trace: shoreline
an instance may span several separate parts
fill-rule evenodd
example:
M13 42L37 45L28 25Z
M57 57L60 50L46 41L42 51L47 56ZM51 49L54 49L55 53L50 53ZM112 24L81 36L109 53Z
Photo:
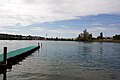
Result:
M120 43L120 40L94 40L91 42L105 42L116 43Z
M120 43L120 40L89 40L87 41L76 41L79 42L101 42L102 44L102 42L115 43Z
M76 41L78 42L103 42L116 43L120 43L120 40L88 40L90 41ZM75 41L76 42L75 40L40 40L43 41ZM14 40L17 41L29 41L27 40ZM31 41L38 41L36 40L28 40ZM15 41L13 40L8 40L11 41ZM0 41L1 41L1 40L0 39ZM5 41L6 41L6 40L5 39Z

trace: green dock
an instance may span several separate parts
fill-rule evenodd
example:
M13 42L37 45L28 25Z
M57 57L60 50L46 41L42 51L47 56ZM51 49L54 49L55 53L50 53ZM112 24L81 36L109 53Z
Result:
M6 69L12 69L12 65L14 65L23 60L24 59L26 59L24 58L30 55L35 51L40 48L39 44L38 42L38 46L31 46L23 48L18 49L7 53L7 47L4 47L4 53L2 54L0 54L0 74L4 74L2 73L6 72Z
M28 47L27 47L15 50L7 53L7 59L13 58L22 54L30 51L34 49L36 50L36 49L40 47L38 46L30 46ZM3 60L3 54L0 54L0 62L4 61Z

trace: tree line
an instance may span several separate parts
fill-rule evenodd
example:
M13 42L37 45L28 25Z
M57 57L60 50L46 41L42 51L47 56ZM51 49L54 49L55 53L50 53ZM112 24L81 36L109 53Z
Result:
M74 39L72 38L57 38L59 37L53 38L48 38L37 36L33 36L29 35L27 36L19 35L5 34L0 34L0 40L48 40L61 41L74 41Z
M26 36L18 35L6 34L0 34L0 40L43 40L44 38L45 37L33 36L30 35Z
M120 40L120 34L118 35L116 34L115 36L111 37L105 37L103 36L103 32L101 32L99 36L95 37L97 38L92 37L92 33L87 32L86 28L83 32L84 33L80 33L76 39L76 41L88 41L101 40L105 40L103 41L107 40L105 41L110 40Z

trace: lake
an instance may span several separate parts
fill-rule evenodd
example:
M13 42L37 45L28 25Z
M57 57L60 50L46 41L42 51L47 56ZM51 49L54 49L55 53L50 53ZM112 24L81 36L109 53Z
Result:
M43 41L35 40L28 41L20 40L22 41L11 40L13 41L5 40L1 40L0 43L0 53L4 52L3 51L3 47L6 46L8 47L8 51L10 51L25 47L32 45L37 45L38 42L43 44L43 45L40 49L36 51L31 55L27 57L22 61L18 63L20 64L13 65L13 67L11 71L7 72L7 80L120 80L120 43L109 43L105 42L101 43L97 42L87 43L80 42L64 41ZM4 75L0 75L0 80L2 80L3 76Z

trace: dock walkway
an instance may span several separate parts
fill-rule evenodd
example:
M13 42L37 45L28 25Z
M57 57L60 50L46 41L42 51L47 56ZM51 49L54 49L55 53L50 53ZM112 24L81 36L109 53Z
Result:
M13 58L22 54L34 50L34 51L39 48L39 46L29 46L29 47L21 48L21 49L18 49L7 53L7 59ZM0 54L0 62L2 62L3 61L3 54ZM35 50L34 50L35 49Z

